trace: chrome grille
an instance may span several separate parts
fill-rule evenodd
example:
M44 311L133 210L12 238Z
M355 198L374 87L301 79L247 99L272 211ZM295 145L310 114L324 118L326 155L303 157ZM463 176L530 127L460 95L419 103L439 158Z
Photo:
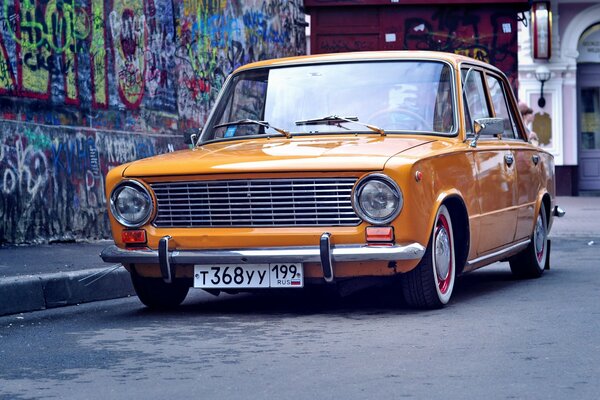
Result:
M153 223L158 227L198 227L293 226L354 226L361 222L351 206L351 192L357 178L316 178L312 179L299 178L295 179L202 181L155 183L150 185L155 193L158 205L158 211Z

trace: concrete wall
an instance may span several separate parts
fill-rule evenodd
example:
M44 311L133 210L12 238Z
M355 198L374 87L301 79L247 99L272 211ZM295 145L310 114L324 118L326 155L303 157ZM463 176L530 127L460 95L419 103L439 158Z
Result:
M306 53L301 1L267 0L263 1L141 0L0 0L0 235L0 243L23 243L104 238L110 234L106 218L103 177L111 167L132 160L184 147L179 132L203 124L225 78L233 69L250 61Z

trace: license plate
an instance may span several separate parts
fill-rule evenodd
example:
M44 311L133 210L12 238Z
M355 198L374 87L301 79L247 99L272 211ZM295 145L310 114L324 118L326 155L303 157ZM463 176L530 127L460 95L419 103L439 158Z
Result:
M238 264L216 265L194 265L194 287L199 288L212 288L216 289L237 288L299 288L303 287L303 265L300 263L284 263L280 264L274 263L268 264Z

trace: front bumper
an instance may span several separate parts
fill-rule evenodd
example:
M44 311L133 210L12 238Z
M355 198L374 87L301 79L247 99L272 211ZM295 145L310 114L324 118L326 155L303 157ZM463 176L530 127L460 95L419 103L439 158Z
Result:
M131 250L122 249L113 244L102 251L100 256L106 262L118 262L124 264L159 264L164 282L171 282L174 275L174 267L178 264L196 264L200 265L229 264L279 263L320 262L323 269L323 275L326 281L330 282L334 280L332 262L381 261L415 260L422 258L425 252L425 247L417 243L402 244L389 246L359 245L331 245L329 233L324 233L321 237L319 246L285 247L241 249L211 250L169 250L169 236L161 238L158 250L135 249Z

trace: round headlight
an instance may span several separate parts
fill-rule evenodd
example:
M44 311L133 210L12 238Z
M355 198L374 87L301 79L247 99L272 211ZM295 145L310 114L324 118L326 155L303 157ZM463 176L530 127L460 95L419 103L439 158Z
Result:
M152 213L152 199L145 187L138 182L134 181L127 181L117 186L111 194L110 201L110 206L112 214L118 222L127 227L139 227L145 224L149 219Z
M399 213L402 207L403 203L402 193L395 182L385 175L379 174L373 174L365 178L358 183L354 193L354 207L359 217L368 222L374 224L386 224L392 221Z

